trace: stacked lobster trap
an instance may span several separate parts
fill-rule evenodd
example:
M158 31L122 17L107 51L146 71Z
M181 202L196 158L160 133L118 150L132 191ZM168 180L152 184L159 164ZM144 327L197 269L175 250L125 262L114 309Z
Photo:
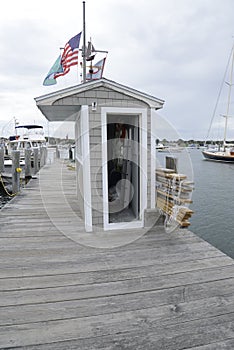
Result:
M192 202L192 192L194 188L194 183L188 180L186 175L177 173L175 165L173 169L167 168L160 168L156 169L156 206L162 213L165 217L165 224L172 223L176 224L182 227L188 227L190 224L189 220L194 212L188 207Z

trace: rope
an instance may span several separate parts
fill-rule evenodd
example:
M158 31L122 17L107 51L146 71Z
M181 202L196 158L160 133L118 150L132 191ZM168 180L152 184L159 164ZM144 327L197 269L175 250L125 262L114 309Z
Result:
M169 180L168 183L168 188L166 192L167 196L166 194L166 205L165 216L164 227L167 232L168 225L170 224L170 216L166 211L169 205L169 197L171 185L171 180Z
M0 181L4 190L8 196L12 197L16 196L19 192L13 193L9 193L9 192L6 187L2 178L2 176L0 172ZM20 181L22 185L22 178Z
M164 227L167 233L168 232L172 232L178 225L177 221L177 217L182 206L180 204L180 196L181 194L183 181L180 181L179 186L179 190L177 190L178 185L175 177L173 179L169 181L168 185L168 189L166 199L166 205L168 208L169 204L169 195L171 194L174 199L173 198L173 203L172 210L171 214L167 213L165 215Z

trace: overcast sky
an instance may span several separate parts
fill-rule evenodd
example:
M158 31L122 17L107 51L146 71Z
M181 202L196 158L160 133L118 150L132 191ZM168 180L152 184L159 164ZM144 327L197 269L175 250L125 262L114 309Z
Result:
M205 139L207 133L230 51L233 43L234 27L234 0L90 0L86 0L86 37L92 37L95 48L109 51L103 77L150 94L165 100L165 106L160 113L173 127L181 138ZM66 4L51 0L34 1L30 0L13 0L5 2L0 13L0 129L7 130L6 124L15 116L20 123L29 122L44 122L45 120L36 106L34 98L47 93L79 83L79 74L74 66L72 73L57 79L58 84L48 88L42 85L44 79L59 53L59 49L73 36L82 30L82 0L67 0ZM234 138L234 122L230 120L230 137Z

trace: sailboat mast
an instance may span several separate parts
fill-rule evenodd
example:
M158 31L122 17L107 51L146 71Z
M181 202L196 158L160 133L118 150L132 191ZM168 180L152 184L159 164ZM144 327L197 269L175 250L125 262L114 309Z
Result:
M226 144L227 132L227 128L229 113L230 104L231 96L232 87L233 77L234 58L234 46L233 44L232 51L232 60L230 74L230 82L226 84L230 85L229 86L228 96L227 111L225 117L225 121L224 138L224 148Z
M83 47L82 51L83 61L83 83L87 82L86 81L86 32L85 15L85 1L83 1Z

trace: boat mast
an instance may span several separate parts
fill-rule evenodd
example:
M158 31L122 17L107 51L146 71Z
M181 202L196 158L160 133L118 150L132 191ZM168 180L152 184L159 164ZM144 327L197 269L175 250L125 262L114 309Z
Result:
M83 47L82 51L83 63L83 83L87 82L86 81L86 30L85 25L86 27L85 20L85 1L83 1Z
M17 126L19 123L17 119L16 118L15 116L14 119L14 123L15 135L17 135Z
M224 138L224 139L223 143L224 149L226 145L227 131L227 126L228 122L229 112L230 105L231 95L233 76L234 58L234 46L233 44L232 51L232 60L230 74L230 82L225 82L228 84L229 88L228 94L227 111L225 116L224 114L225 120Z

